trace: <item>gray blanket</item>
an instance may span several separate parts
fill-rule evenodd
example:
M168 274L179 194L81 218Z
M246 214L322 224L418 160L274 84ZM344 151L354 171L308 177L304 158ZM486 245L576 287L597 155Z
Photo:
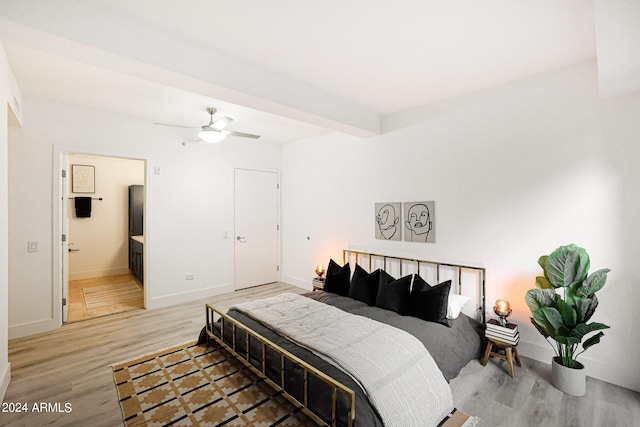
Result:
M402 316L392 311L370 306L362 302L353 299L322 291L317 291L304 294L305 296L334 306L350 313L357 314L401 329L413 335L422 342L434 359L447 381L449 381L457 376L462 368L470 361L481 357L483 348L483 333L478 322L463 314L454 320L450 320L451 328L437 323L429 322L410 316Z
M332 306L295 294L288 293L265 299L239 304L231 308L248 315L275 330L279 333L328 360L358 380L369 398L375 405L386 426L406 427L411 426L421 427L436 426L454 408L451 392L442 374L426 349L414 336L399 329L362 316L351 314Z

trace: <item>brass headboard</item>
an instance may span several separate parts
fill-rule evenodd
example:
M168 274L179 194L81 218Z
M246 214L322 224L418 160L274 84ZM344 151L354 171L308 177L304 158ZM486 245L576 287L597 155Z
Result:
M392 274L387 267L395 268L399 270L398 277L403 276L403 268L406 274L407 269L411 268L413 273L421 274L421 267L429 267L435 271L435 281L439 283L444 270L448 270L448 274L455 270L457 277L452 277L452 289L456 289L456 294L463 294L463 272L467 271L477 273L476 286L478 293L475 307L476 319L484 324L486 320L485 282L486 278L486 269L483 267L445 262L416 259L398 256L393 256L362 251L345 249L343 252L343 261L345 264L349 262L357 263L364 268L368 267L370 273L375 267L380 268ZM378 265L382 262L382 266Z

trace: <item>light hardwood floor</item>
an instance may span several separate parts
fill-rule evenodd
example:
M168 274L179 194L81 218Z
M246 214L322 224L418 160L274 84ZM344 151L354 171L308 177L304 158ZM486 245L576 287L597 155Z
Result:
M495 358L490 358L486 366L482 366L479 360L471 361L450 384L456 406L467 413L479 416L482 420L482 426L498 426L511 427L522 426L621 427L640 426L640 393L635 392L597 379L587 378L586 396L576 397L564 394L551 385L551 365L521 356L522 367L515 367L515 377L511 378L507 372L506 362Z
M127 311L144 308L144 295L137 299L129 300L124 302L91 309L87 309L84 299L83 288L88 288L116 283L123 283L129 281L133 281L142 287L140 280L132 274L119 275L96 278L69 281L69 291L68 298L69 302L68 313L68 321L71 322L104 316Z
M132 311L66 325L54 332L9 341L9 355L12 371L12 378L4 402L26 402L31 406L40 402L72 404L71 413L0 413L0 426L119 426L123 424L112 375L111 364L181 343L196 339L205 319L205 302L225 310L233 304L288 292L303 293L303 289L279 283L248 289L203 300L161 309ZM451 384L455 405L462 410L483 419L482 426L640 426L640 394L596 380L588 379L586 397L576 398L564 395L549 384L551 366L522 357L523 368L516 368L516 378L507 376L504 364L493 359L483 368L478 361L472 361Z

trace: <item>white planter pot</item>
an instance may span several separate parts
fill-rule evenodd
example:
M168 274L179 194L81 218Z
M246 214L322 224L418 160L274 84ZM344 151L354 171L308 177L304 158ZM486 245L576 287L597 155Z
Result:
M552 385L567 394L575 396L583 396L586 391L586 373L583 365L576 361L576 368L569 368L562 365L560 357L554 357L552 363Z

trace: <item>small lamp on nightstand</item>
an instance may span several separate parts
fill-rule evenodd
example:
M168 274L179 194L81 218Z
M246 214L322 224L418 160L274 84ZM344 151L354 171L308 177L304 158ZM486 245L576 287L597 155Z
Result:
M501 326L507 326L507 317L511 316L512 310L508 301L503 299L498 299L493 308L495 313L499 318L499 322Z
M321 281L323 280L323 276L325 272L323 265L317 265L315 271L318 277L316 278Z

